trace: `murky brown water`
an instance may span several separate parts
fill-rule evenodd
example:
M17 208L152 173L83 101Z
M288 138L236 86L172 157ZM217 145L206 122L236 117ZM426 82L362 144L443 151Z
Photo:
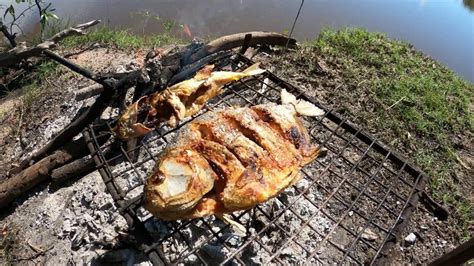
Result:
M390 37L406 40L427 54L441 61L463 77L474 82L474 3L469 7L470 0L360 0L356 1L338 0L306 0L294 33L295 37L299 39L315 38L322 27L331 27L338 28L346 26L364 27L370 30L387 33ZM144 34L164 31L170 20L174 22L173 32L184 37L182 26L187 25L193 36L214 36L252 30L265 30L282 32L289 29L296 14L300 1L276 0L130 0L89 0L75 1L53 0L53 6L57 9L56 13L61 17L70 17L71 23L82 22L99 18L107 25L119 29L128 29L136 33ZM7 3L12 0L0 0L0 3Z

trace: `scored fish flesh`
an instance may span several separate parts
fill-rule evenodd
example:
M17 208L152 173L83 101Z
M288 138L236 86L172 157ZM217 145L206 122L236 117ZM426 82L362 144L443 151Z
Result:
M180 129L176 140L159 157L152 173L148 178L144 190L144 207L157 217L167 220L194 218L210 215L221 217L226 213L251 208L276 196L286 188L299 180L299 170L318 156L319 150L310 140L309 134L298 116L297 109L293 104L280 105L272 104L264 104L250 107L225 109L221 111L209 112Z
M213 71L214 65L208 65L202 68L193 78L183 81L172 86L161 92L154 93L143 97L128 107L118 120L118 123L114 130L119 139L125 140L146 134L161 123L166 123L171 126L175 126L178 122L184 118L195 114L200 111L207 101L221 93L224 86L229 83L247 77L263 73L265 70L259 68L258 62L241 72L219 71Z

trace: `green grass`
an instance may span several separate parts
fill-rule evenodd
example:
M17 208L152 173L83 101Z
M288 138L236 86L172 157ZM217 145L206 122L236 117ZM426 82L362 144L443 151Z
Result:
M376 101L381 103L374 112L373 116L364 114L352 114L363 119L371 119L368 124L376 128L392 133L391 137L398 137L408 147L412 147L416 152L410 156L431 177L430 184L435 199L443 201L453 208L462 237L467 237L469 225L472 224L472 203L463 196L453 175L454 167L457 163L452 141L453 136L466 137L474 131L474 117L472 111L472 100L474 96L474 85L464 80L442 65L419 52L405 42L389 39L383 34L369 32L362 29L348 29L337 31L327 29L322 31L318 38L306 45L314 52L326 58L332 58L340 66L343 82L356 89L354 94L357 98L357 90L366 90Z
M6 265L10 265L13 261L13 250L18 247L19 240L18 237L18 228L14 225L9 225L7 228L7 226L0 228L1 230L2 228L2 234L0 237L0 261L3 261Z
M135 35L124 30L112 30L104 27L91 31L83 36L67 38L62 45L67 48L72 48L83 44L92 43L96 43L113 45L117 48L121 49L142 48L158 47L170 44L176 44L183 43L183 40L175 37L169 32L144 36Z
M53 88L49 88L49 86L41 86L45 79L52 77L54 77L59 69L57 63L51 61L47 61L37 66L33 76L26 80L22 87L23 93L22 101L23 107L27 112L30 109L41 95L45 93L43 90L47 89L51 90Z

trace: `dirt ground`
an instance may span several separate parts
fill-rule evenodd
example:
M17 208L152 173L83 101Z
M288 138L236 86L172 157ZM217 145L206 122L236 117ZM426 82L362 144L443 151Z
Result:
M3 240L9 239L7 247L1 255L11 262L60 264L73 263L84 264L93 263L96 257L105 254L104 242L114 243L126 229L125 221L120 217L97 172L95 172L68 186L56 189L46 186L42 186L14 203L11 209L1 214L0 225L3 229ZM55 74L57 78L53 77L42 83L43 92L28 110L21 109L23 93L12 93L0 100L0 145L2 152L0 159L0 180L4 179L10 167L33 152L45 143L75 116L78 111L89 103L73 101L75 91L92 83L61 68ZM397 136L385 133L381 128L372 128L353 113L367 111L371 103L364 97L351 105L341 99L351 95L346 92L352 88L346 88L337 66L330 59L317 57L317 61L322 68L309 74L307 65L296 63L297 57L293 56L287 57L268 51L257 56L255 60L264 62L263 66L282 78L300 87L323 104L332 107L366 129L384 142L393 145L400 152L410 156L410 147L401 146L396 142ZM449 225L453 222L451 217L444 221L438 219L422 205L419 204L403 234L404 237L414 232L418 239L411 245L400 239L390 256L399 263L426 263L459 245L461 241ZM114 71L126 69L134 59L134 53L115 51L104 48L97 48L71 58L77 63L96 71ZM122 248L117 257L124 256L132 257L128 263L147 264L146 260L132 249ZM465 162L473 169L472 142L460 150ZM458 174L467 176L473 173L461 168ZM93 228L87 236L80 236L87 229ZM472 184L467 184L466 189L472 188ZM349 108L355 112L346 112Z
M391 145L397 151L408 158L416 152L415 148L404 144L396 134L378 127L365 119L376 107L370 95L360 95L356 88L344 82L339 66L333 58L328 58L315 54L313 60L320 66L312 72L307 64L308 60L301 54L296 53L285 55L270 52L265 56L259 56L259 60L265 61L270 70L279 76L305 89L306 93L315 98L322 104L344 115L383 142ZM400 263L426 263L453 249L461 243L457 230L453 225L456 218L451 215L447 220L440 220L422 204L418 204L410 219L410 221L404 230L403 235L405 237L412 233L418 237L414 244L406 243L405 239L399 239L392 253L390 258ZM457 146L457 152L462 155L462 160L466 163L466 167L458 165L455 171L461 181L459 185L464 194L472 199L472 191L474 191L474 183L472 178L474 166L474 144L472 136L461 137L463 144ZM471 237L474 228L469 228ZM427 140L420 139L414 141L423 142ZM430 191L429 185L425 190Z

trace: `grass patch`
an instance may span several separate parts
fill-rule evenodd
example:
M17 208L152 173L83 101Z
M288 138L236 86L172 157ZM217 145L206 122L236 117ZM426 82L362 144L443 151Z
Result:
M32 92L37 90L34 88L39 87L40 84L46 77L54 75L58 69L59 64L53 61L45 61L31 69L23 75L11 82L4 84L3 83L1 95L2 97L7 96L14 91L18 89L22 89L25 94L25 98L30 98L32 102L37 95L38 94ZM2 69L0 69L0 73L2 73ZM31 97L29 95L31 91Z
M441 64L417 51L409 44L401 41L391 40L382 34L369 32L362 29L348 29L337 31L327 29L322 31L317 39L306 44L305 48L331 61L338 66L343 82L353 97L350 101L358 101L358 97L370 94L371 100L378 103L371 112L352 112L351 115L361 119L370 127L380 132L388 132L387 139L397 139L412 152L409 156L431 177L430 184L435 199L443 201L452 207L460 236L466 238L469 234L468 229L472 222L472 202L468 200L469 195L463 195L455 178L456 155L454 139L468 139L474 131L474 117L472 111L472 100L474 96L474 85L464 80Z
M31 108L41 95L46 92L42 90L52 90L47 86L41 86L43 81L49 77L55 77L59 70L59 64L53 61L46 61L36 67L34 74L23 86L23 94L22 101L24 110L28 110Z
M139 36L124 30L114 30L103 27L96 30L91 31L85 35L67 38L63 43L63 46L67 48L72 48L81 45L91 43L96 43L113 45L117 48L122 49L152 47L158 47L170 44L177 44L182 43L185 41L174 36L169 32L144 36Z

